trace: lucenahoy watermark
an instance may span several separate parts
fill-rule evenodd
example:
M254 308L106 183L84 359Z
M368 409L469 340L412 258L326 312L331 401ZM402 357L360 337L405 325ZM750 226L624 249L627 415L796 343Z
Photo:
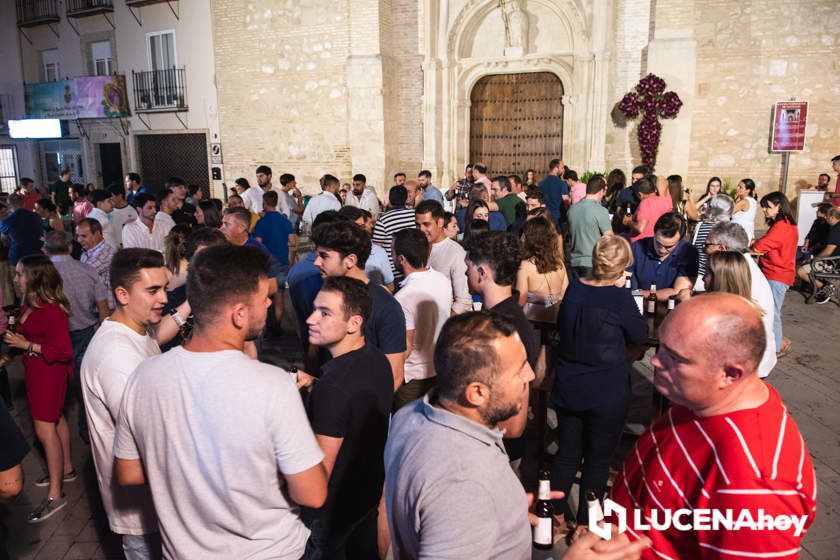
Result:
M737 510L697 509L685 509L674 510L666 509L661 510L653 509L646 512L636 509L631 510L630 529L637 531L645 531L652 530L663 531L672 527L680 531L738 530L745 529L753 530L786 531L793 528L795 537L802 536L808 515L773 515L762 509L754 511L746 509ZM628 529L628 510L611 499L605 498L602 510L599 504L590 506L588 529L604 539L609 540L612 536L612 524L607 522L599 523L605 516L614 514L618 521L617 528L620 534Z

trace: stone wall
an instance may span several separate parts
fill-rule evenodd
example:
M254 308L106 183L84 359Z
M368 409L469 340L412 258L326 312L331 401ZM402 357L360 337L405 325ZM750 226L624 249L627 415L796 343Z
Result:
M243 176L254 182L255 167L263 163L273 168L276 179L283 171L297 175L299 184L308 192L317 192L317 178L326 173L334 173L347 180L352 170L349 145L347 67L350 50L349 7L347 0L302 0L291 3L281 0L213 0L213 29L216 58L216 80L219 98L221 134L225 164L222 172L229 187L235 178Z
M768 152L773 103L793 99L810 101L805 151L791 154L788 193L792 196L794 181L802 179L814 184L820 172L831 172L830 158L840 152L840 15L836 0L802 0L794 3L781 0L751 0L740 2L707 0L695 3L695 34L697 41L697 73L687 182L697 190L704 189L708 176L717 175L734 183L744 177L754 178L761 194L778 189L781 172L781 154Z

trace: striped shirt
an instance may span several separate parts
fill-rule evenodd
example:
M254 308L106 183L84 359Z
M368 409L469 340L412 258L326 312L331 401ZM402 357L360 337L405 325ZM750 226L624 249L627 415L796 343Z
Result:
M803 438L774 388L768 384L768 401L758 407L710 417L697 417L686 407L674 406L641 437L627 459L612 488L612 499L625 508L643 510L649 526L652 511L685 509L734 510L736 520L747 509L754 520L763 514L776 517L782 515L805 516L805 529L814 521L816 507L816 481L812 462ZM633 541L643 533L652 540L652 547L643 553L642 558L663 560L765 558L797 559L804 531L797 536L794 529L719 528L715 530L680 531L675 528L638 530L631 525L626 533Z
M80 258L81 262L93 267L95 269L107 290L107 299L109 308L113 310L115 305L110 283L110 268L111 262L116 252L116 250L104 240L89 250L83 252Z
M401 272L396 269L391 251L393 235L400 230L411 228L416 228L415 213L413 208L404 207L391 209L379 216L373 230L372 241L385 248L391 267L394 272L397 282L403 278Z

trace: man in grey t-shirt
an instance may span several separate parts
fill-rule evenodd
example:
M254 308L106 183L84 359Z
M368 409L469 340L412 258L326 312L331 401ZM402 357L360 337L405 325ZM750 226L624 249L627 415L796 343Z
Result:
M328 481L322 461L324 456L315 439L292 377L281 369L249 359L243 352L244 341L255 339L263 329L269 304L268 257L257 248L223 245L204 249L191 260L187 283L194 320L193 336L187 343L141 363L126 384L116 428L114 448L116 480L123 485L149 484L159 520L165 558L273 558L297 560L304 554L309 532L298 516L296 504L317 508L325 502Z
M437 388L423 398L403 408L394 416L385 452L385 485L387 513L395 558L410 559L422 558L524 560L531 558L531 535L528 510L528 497L510 466L502 441L503 435L519 436L525 428L525 415L518 413L528 406L528 392L534 373L527 361L526 351L511 320L493 311L466 312L450 318L441 330L434 358L438 381ZM590 534L578 539L565 556L565 560L635 558L648 543L641 541L631 544L626 537L616 535L607 543Z

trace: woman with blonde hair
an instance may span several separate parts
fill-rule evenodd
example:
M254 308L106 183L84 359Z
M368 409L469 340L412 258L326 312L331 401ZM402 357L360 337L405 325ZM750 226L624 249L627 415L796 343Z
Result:
M748 264L741 253L733 251L717 251L708 256L707 271L704 277L704 284L706 292L725 292L739 295L752 301L751 291L752 279Z
M519 293L519 304L525 306L525 312L529 319L553 323L556 316L558 304L562 299L569 282L567 271L564 265L563 238L556 230L551 220L544 217L537 217L526 221L522 238L525 258L521 261L516 280L516 289Z
M551 487L568 495L577 472L581 471L577 518L578 524L587 525L586 493L593 490L598 497L603 496L606 489L610 459L621 436L630 402L630 366L626 359L627 346L643 344L648 338L647 322L639 312L630 290L625 288L625 270L632 264L633 258L628 242L620 236L606 234L597 241L593 250L593 266L589 276L572 280L559 307L557 333L559 342L558 358L554 367L554 383L550 399L558 420L558 449L554 457L551 475ZM571 520L572 513L566 501L555 502L555 511L564 513L567 520Z
M69 429L62 412L66 394L68 378L73 372L73 353L69 332L70 303L63 292L62 278L51 261L46 255L30 255L22 258L15 267L14 282L23 299L17 332L7 331L3 339L9 346L23 351L22 356L27 394L36 435L43 446L46 457L48 475L36 482L36 486L48 486L49 494L28 516L29 523L41 523L68 504L62 491L62 483L76 480L77 474L71 463Z

